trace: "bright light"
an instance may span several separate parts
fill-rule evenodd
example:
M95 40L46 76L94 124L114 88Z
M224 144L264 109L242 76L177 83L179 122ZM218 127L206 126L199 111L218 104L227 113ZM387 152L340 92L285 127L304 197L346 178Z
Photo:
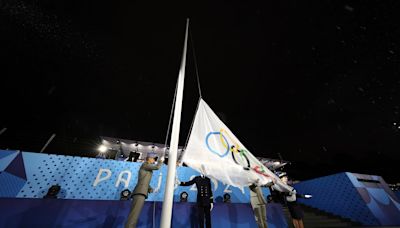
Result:
M98 149L101 153L103 153L107 151L107 147L104 145L100 145Z

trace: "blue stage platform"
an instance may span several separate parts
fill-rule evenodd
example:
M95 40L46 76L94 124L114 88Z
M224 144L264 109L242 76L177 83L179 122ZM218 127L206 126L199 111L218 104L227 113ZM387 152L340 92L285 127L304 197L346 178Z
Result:
M0 150L0 227L122 227L129 212L130 201L119 201L121 190L126 189L133 189L137 181L137 174L141 163L78 157L25 152ZM249 188L240 189L212 180L212 187L216 203L212 213L212 222L214 227L235 228L257 227L249 201ZM174 193L173 228L194 227L197 220L195 203L197 192L196 186L184 187L177 186ZM163 166L161 170L155 171L150 184L155 189L155 193L150 194L141 215L139 227L159 227L167 167ZM268 204L267 211L269 228L287 227L287 223L283 215L282 208L280 204ZM177 174L180 180L187 180L199 174L195 171L187 167L178 167ZM59 184L62 190L58 195L60 199L54 200L42 198L53 184ZM189 192L188 203L179 203L179 194L184 191ZM228 204L222 203L222 196L226 193L230 193L232 203ZM263 189L265 196L269 195L268 189Z
M109 228L122 227L126 219L130 209L130 201L104 200L78 200L46 199L0 198L0 227L4 228L33 227L38 227L45 228L49 227L80 228L100 227ZM213 227L234 228L250 228L257 227L250 204L243 203L216 203L211 213ZM185 228L196 227L197 216L195 203L175 203L173 209L172 228ZM146 201L139 220L138 228L148 228L159 227L162 204L161 202L152 202ZM268 227L273 228L288 227L283 215L281 206L278 204L269 204L267 208L268 214Z
M61 185L61 191L59 197L64 199L119 200L121 191L125 189L131 190L135 187L137 180L137 176L141 163L89 158L26 152L10 151L0 150L0 187L0 197L33 198L43 198L47 191L52 185L57 184ZM232 203L249 203L250 196L248 188L241 189L224 184L212 178L212 186L214 198L222 201L223 194L230 193ZM167 171L167 166L163 165L161 169L154 172L150 185L155 189L155 192L149 195L148 201L162 201L164 197L165 183ZM196 202L197 190L195 186L186 187L178 186L175 191L174 200L178 202L182 191L189 193L188 202ZM186 181L200 174L189 167L177 167L177 176L182 181ZM269 190L265 187L263 190L265 196L269 195Z
M299 199L300 202L307 205L351 220L369 226L389 226L400 225L400 201L392 191L382 177L378 176L345 172L300 182L294 186L299 193L312 194L314 198L308 199Z

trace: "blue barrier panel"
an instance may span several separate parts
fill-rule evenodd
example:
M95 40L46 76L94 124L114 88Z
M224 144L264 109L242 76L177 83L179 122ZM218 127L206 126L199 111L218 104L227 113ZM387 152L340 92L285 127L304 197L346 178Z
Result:
M137 181L137 176L141 163L79 157L33 153L28 152L6 151L0 150L0 186L8 186L7 189L0 190L0 197L37 198L42 198L50 187L55 184L61 185L61 191L59 197L63 199L89 199L116 200L120 198L120 192L124 189L133 189ZM229 193L233 203L249 203L249 189L244 187L243 191L238 188L227 185L212 179L212 186L214 197L217 201L221 201L224 194ZM162 201L167 170L167 166L163 165L161 169L153 173L153 177L151 181L151 186L155 189L155 193L149 195L148 201ZM179 197L181 192L185 191L189 193L188 202L195 202L197 191L195 186L183 187L178 186L175 192L174 200L179 202ZM178 178L182 181L186 181L199 174L191 168L185 167L178 167L177 172ZM269 195L269 189L263 188L264 196Z
M294 186L299 193L308 194L312 194L314 198L308 199L299 199L299 202L342 217L347 218L365 225L400 225L400 205L399 201L395 195L390 189L384 180L378 176L351 173L345 172L300 182Z
M131 201L99 200L65 200L43 199L1 198L0 199L0 227L39 227L43 228L50 227L69 227L73 228L80 227L102 227L106 228L123 227L129 211ZM252 210L250 205L241 203L234 204L216 203L214 208L211 213L213 227L236 228L248 228L257 227ZM178 228L196 227L197 217L196 207L194 203L174 203L172 221L171 227ZM146 202L142 211L138 224L138 228L146 228L159 227L162 206L161 202ZM267 209L268 213L268 228L282 228L287 227L287 222L281 219L284 218L280 205L274 204L268 204Z

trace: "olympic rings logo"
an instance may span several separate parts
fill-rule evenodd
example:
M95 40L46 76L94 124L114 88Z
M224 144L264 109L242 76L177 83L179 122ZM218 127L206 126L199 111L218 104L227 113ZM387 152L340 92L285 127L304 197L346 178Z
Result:
M222 133L221 131L219 132L209 132L206 137L205 141L207 146L210 151L217 155L221 157L221 158L227 156L229 152L229 144L226 138ZM222 144L225 148L225 151L221 153L221 152L216 150L210 146L209 142L209 138L213 135L217 135L221 136L219 137Z
M205 140L206 145L209 150L213 153L221 157L222 158L226 156L231 152L232 158L235 163L239 165L244 167L245 171L250 169L250 161L246 155L247 150L241 149L240 150L240 146L238 143L234 143L233 142L231 146L228 141L235 142L235 140L223 129L222 129L218 132L209 132L206 137ZM224 151L219 151L212 147L209 142L210 141L210 137L214 135L219 135L219 140L220 146L221 144L224 149ZM229 138L229 141L228 140L227 138ZM225 135L226 133L227 137Z
M250 169L254 171L258 174L267 177L271 177L266 171L262 165L257 165L251 168L251 164L246 153L248 152L244 149L241 149L239 144L232 138L228 132L223 129L219 130L221 131L210 132L206 135L205 139L205 143L208 149L208 150L222 158L226 156L231 152L232 160L238 165L242 166L246 170L250 170ZM219 145L222 145L223 151L217 150L219 149L213 148L210 144L210 139L212 136L216 136L219 138L217 141ZM230 142L233 142L231 146Z

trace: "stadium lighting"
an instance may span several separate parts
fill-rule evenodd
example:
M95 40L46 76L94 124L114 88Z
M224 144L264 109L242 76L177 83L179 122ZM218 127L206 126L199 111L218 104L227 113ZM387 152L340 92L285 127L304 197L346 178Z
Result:
M184 193L183 191L180 195L180 202L187 202L188 200L188 193L184 191Z
M98 149L101 153L103 153L107 151L107 147L104 145L100 145Z
M230 194L226 193L223 195L223 202L226 203L230 203L231 202L231 198Z
M55 199L59 198L57 196L57 194L60 192L61 188L58 184L54 185L53 185L49 188L47 194L42 198L51 199Z
M120 200L129 200L129 199L131 195L131 191L128 189L123 189L125 190L121 191L120 198Z

